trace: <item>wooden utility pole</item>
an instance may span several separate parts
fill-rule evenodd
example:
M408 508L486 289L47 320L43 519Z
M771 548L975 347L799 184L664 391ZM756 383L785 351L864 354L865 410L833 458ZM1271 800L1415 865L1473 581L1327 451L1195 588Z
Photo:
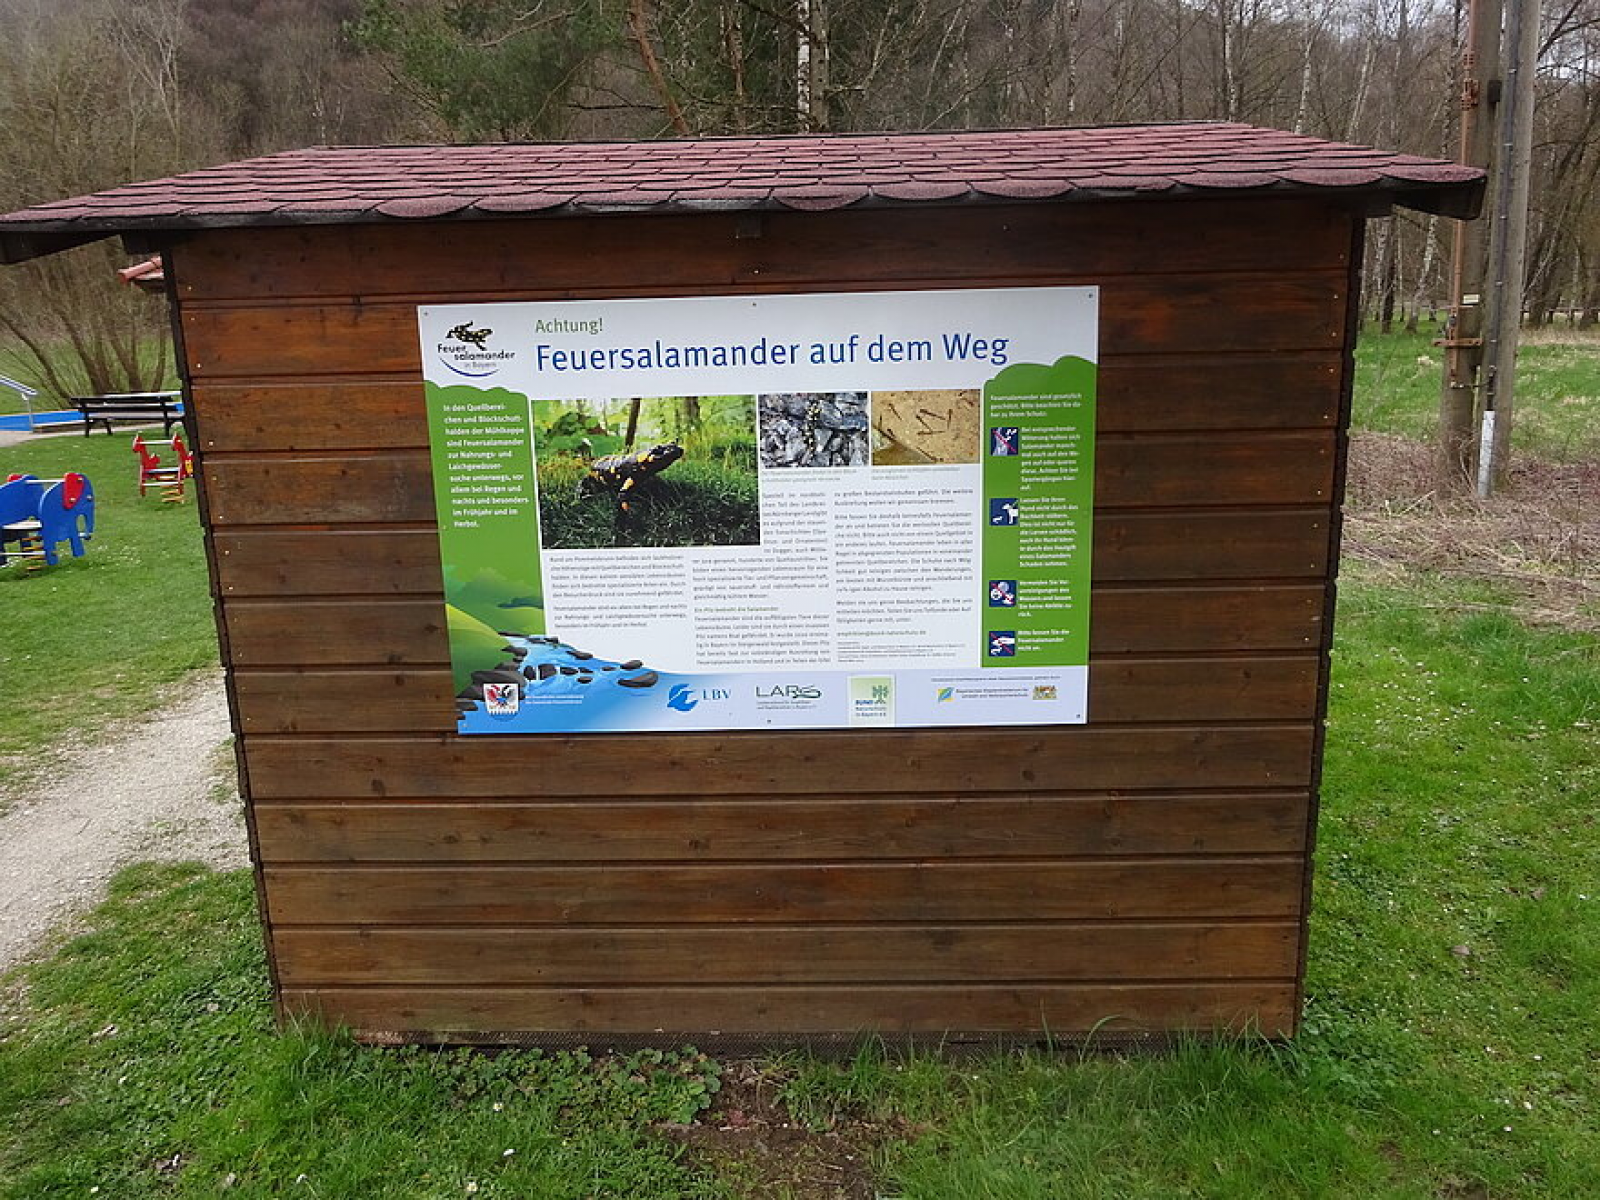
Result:
M1435 476L1440 493L1454 493L1466 490L1472 481L1473 435L1477 391L1483 355L1483 297L1487 239L1484 222L1457 221L1455 227L1449 320L1441 343L1445 348L1445 370L1440 399L1439 426ZM1495 122L1502 86L1499 63L1501 0L1469 0L1467 35L1461 58L1460 162L1494 172Z
M1507 0L1506 40L1512 55L1499 124L1497 154L1500 168L1493 179L1485 313L1482 384L1482 421L1477 470L1477 494L1485 499L1492 491L1496 475L1506 464L1513 407L1516 360L1522 316L1531 165L1540 8L1538 0Z

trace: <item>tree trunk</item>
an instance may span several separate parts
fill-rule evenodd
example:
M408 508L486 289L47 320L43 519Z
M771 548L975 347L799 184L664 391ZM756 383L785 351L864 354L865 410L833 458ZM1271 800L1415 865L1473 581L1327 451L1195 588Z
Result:
M1079 55L1078 41L1080 33L1082 6L1081 0L1071 0L1067 7L1066 65L1065 69L1066 91L1066 118L1070 122L1075 118L1077 110Z
M796 106L800 132L826 132L829 128L829 65L826 0L796 0Z
M1389 227L1383 245L1380 272L1379 315L1380 333L1392 334L1395 312L1398 270L1398 249L1399 233L1398 218L1390 217L1387 223Z
M1600 323L1600 270L1593 265L1589 256L1581 246L1579 252L1579 278L1581 310L1577 320L1577 328L1582 329L1591 329Z
M1436 254L1436 234L1438 219L1436 215L1430 214L1424 228L1424 249L1422 261L1416 279L1416 285L1413 291L1410 308L1406 316L1405 330L1409 333L1417 333L1420 314Z
M747 85L744 58L744 46L739 5L730 0L724 0L721 12L724 51L729 65L733 88L732 111L732 124L736 132L746 132L749 126Z
M1311 94L1313 74L1313 55L1315 36L1318 27L1308 16L1305 20L1305 29L1302 45L1302 56L1300 84L1293 129L1294 133L1303 133L1308 114Z
M679 136L688 137L692 132L681 107L674 97L651 42L647 0L630 0L627 12L627 23L643 69L658 97L673 129Z
M629 406L624 443L624 452L631 452L635 443L642 401L642 398L636 397L631 399Z
M1378 39L1375 35L1366 39L1354 95L1351 103L1343 139L1348 142L1355 141L1365 106Z
M1221 49L1224 96L1222 105L1227 121L1238 121L1240 114L1240 90L1237 59L1237 31L1235 25L1233 7L1229 0L1216 0L1215 9L1218 19L1221 42Z

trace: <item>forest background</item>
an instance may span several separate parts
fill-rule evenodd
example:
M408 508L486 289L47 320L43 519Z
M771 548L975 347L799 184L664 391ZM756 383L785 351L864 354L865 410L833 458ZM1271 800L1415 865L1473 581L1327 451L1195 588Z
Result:
M1464 0L672 0L0 0L0 211L254 155L314 144L597 139L1227 119L1450 159L1456 154ZM1600 0L1544 0L1527 300L1530 323L1600 321ZM170 382L170 350L162 308L114 282L113 269L129 261L114 241L0 272L0 369L57 395L157 388ZM1408 211L1375 224L1367 239L1367 317L1411 328L1445 302L1449 222Z

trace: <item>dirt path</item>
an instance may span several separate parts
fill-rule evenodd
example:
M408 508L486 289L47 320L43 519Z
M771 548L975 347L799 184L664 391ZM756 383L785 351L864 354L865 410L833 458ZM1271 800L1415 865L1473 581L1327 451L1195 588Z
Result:
M247 864L248 856L239 800L234 783L229 724L221 676L213 675L186 690L176 703L60 765L10 799L11 807L0 819L0 974L28 955L60 924L71 921L98 900L110 875L128 862L198 860L223 869Z

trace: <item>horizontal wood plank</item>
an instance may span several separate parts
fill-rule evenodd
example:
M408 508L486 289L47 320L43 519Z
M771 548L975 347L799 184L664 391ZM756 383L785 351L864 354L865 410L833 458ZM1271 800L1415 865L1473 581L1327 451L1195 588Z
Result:
M1100 438L1095 455L1095 502L1097 511L1159 507L1330 504L1335 446L1332 431L1310 431L1178 437ZM416 523L435 519L432 471L427 453L418 449L333 455L212 456L201 467L212 520L218 526L262 524Z
M1257 585L1202 587L1180 586L1099 589L1092 595L1091 650L1095 653L1263 651L1309 649L1320 645L1324 588L1313 585ZM412 664L447 664L442 596L308 599L292 596L229 599L225 605L233 664L244 667ZM281 577L305 562L284 557L277 565ZM399 582L400 576L386 573L385 582ZM229 578L240 578L232 564Z
M1289 719L1311 719L1316 716L1320 657L1311 655L1238 658L1226 657L1168 659L1090 658L1088 720L1120 723Z
M1169 788L1303 788L1310 782L1314 725L1304 724L1198 727L1139 727L1069 726L944 730L825 732L588 735L499 738L440 736L382 737L252 736L245 751L253 801L374 797L509 799L596 796L889 793L924 790L939 792L1045 792Z
M1090 662L1089 721L1135 722L1212 721L1313 718L1316 710L1319 658L1309 653L1297 656L1231 658L1123 659ZM377 670L248 670L235 673L234 688L241 728L248 733L453 732L457 724L451 671L442 667Z
M1186 511L1144 514L1132 512L1095 517L1092 576L1097 583L1221 579L1234 580L1324 578L1330 567L1330 511L1324 507L1249 511Z
M1270 429L1329 428L1338 422L1343 356L1331 353L1224 355L1163 355L1126 359L1109 352L1099 363L1096 408L1098 433Z
M328 863L608 862L617 861L936 859L1116 855L1301 853L1307 845L1308 794L1291 792L1253 794L1038 796L739 797L726 800L622 801L603 798L542 804L403 803L263 804L255 811L259 852L265 864Z
M306 599L290 595L280 600L268 597L230 599L223 605L233 663L239 667L410 664L448 664L449 654L442 594L423 598L366 597L331 599Z
M1180 214L1164 203L1099 205L1019 205L983 210L896 210L765 217L760 238L744 240L736 267L739 283L792 284L860 279L866 261L872 276L904 287L932 275L953 280L1046 280L1055 277L1117 276L1129 273L1203 270L1228 271L1336 268L1348 263L1350 214L1320 201L1244 206L1235 201L1202 202Z
M1105 352L1119 354L1224 353L1337 350L1343 341L1347 276L1343 270L1290 273L1165 275L1061 281L1101 284L1100 335ZM304 374L417 376L421 369L416 303L365 302L243 305L190 302L181 311L189 374L196 380L227 379L256 382ZM581 294L577 288L527 293L522 298L566 298ZM641 288L592 289L597 294L638 295Z
M191 391L198 446L206 452L229 451L426 448L428 437L421 379L415 376L387 378L358 376L346 378L308 378L277 382L224 383L196 381Z
M1268 650L1305 649L1320 646L1326 592L1320 585L1272 585L1194 586L1175 585L1163 587L1103 587L1092 591L1090 645L1092 654L1163 652L1167 651L1216 652L1231 650Z
M431 469L426 451L410 450L343 455L246 458L206 458L201 469L213 523L219 526L273 524L415 523L435 520L435 503Z
M1134 1030L1230 1030L1277 1036L1294 1032L1299 997L1293 982L1248 981L1235 983L1006 985L995 987L973 982L938 986L695 988L568 989L548 988L286 988L282 995L285 1010L351 1029L364 1038L401 1033L447 1042L456 1031L536 1032L652 1035L667 1032L730 1034L921 1033L933 1038L943 1033L1032 1032L1045 1037L1095 1032L1099 1036Z
M173 270L183 301L281 296L442 297L529 292L531 280L545 292L581 293L603 285L656 293L708 287L849 285L863 276L906 287L933 276L949 281L1040 280L1064 275L1103 276L1137 271L1280 270L1344 266L1349 255L1351 214L1339 206L1302 198L1264 197L1262 202L1189 200L1180 207L1164 202L1105 205L1027 205L793 213L615 216L530 220L251 229L248 239L227 231L199 231L173 250Z
M282 928L277 937L277 966L284 986L507 985L881 984L981 981L985 983L1100 980L1285 979L1295 974L1300 930L1295 922L1237 924L1120 922L1095 925L998 925L941 927L699 927L607 929L312 929Z
M628 924L899 922L1271 917L1296 918L1302 898L1303 862L1296 858L1207 858L1189 859L804 864L544 866L269 866L264 869L268 913L275 929L297 925Z
M1098 433L1328 428L1337 420L1342 359L1335 353L1282 355L1200 355L1129 358L1108 357L1100 363L1097 390ZM307 378L283 382L248 384L201 381L192 391L200 447L209 452L292 451L425 448L429 441L419 378Z
M403 528L260 530L234 528L212 531L217 582L223 596L380 595L422 595L437 599L442 612L442 575L437 528ZM405 629L416 629L415 622L407 619Z
M1331 520L1326 508L1245 511L1099 514L1094 521L1093 575L1097 584L1158 581L1320 579L1329 562ZM223 596L372 595L442 596L438 535L434 528L259 529L235 527L213 531L219 585Z

